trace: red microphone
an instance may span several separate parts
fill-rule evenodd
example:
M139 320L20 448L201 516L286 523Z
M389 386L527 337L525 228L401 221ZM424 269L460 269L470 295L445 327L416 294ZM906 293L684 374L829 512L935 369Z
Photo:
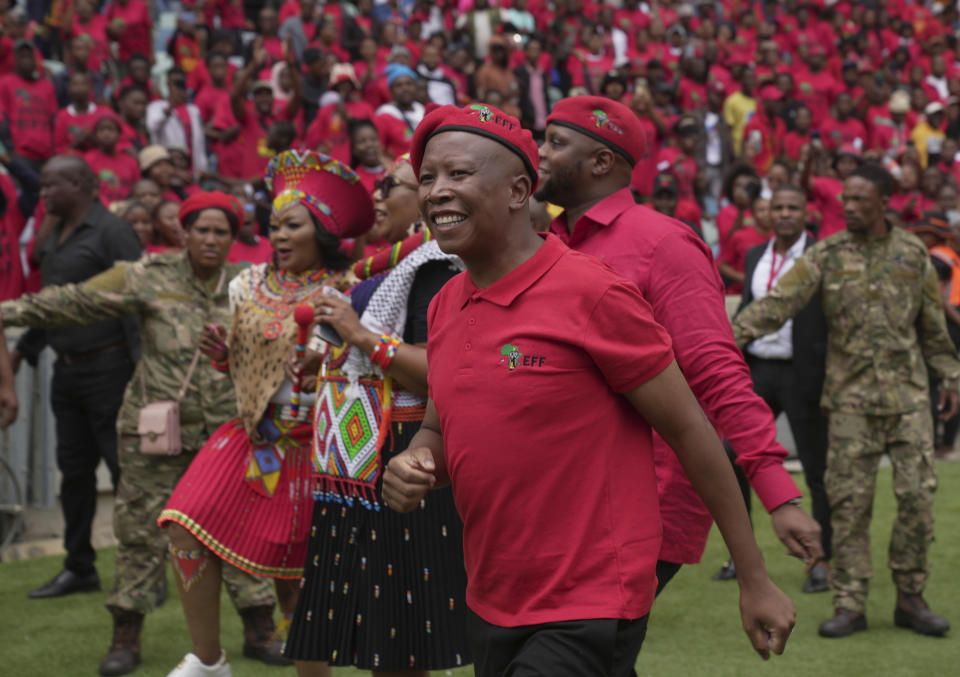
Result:
M295 349L298 361L302 362L305 356L306 346L308 339L309 326L314 322L314 310L312 306L306 303L302 303L295 308L294 313L294 319L298 326L298 335ZM302 370L292 387L291 404L291 418L297 418L299 414L300 398L302 379Z

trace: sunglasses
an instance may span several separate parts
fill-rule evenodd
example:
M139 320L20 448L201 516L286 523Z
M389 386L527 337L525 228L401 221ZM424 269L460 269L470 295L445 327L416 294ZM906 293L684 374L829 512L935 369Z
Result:
M418 191L419 185L407 183L399 180L393 175L389 175L376 181L375 184L375 188L380 191L383 199L387 199L392 189L397 186L402 186L414 191Z

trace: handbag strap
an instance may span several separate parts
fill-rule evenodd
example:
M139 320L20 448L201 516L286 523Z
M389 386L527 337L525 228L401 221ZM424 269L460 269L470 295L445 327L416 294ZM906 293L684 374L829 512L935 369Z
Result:
M201 355L201 350L199 345L194 354L186 375L182 386L178 393L176 400L178 405L185 395L192 377ZM215 296L221 291L225 278L226 273L225 268L221 268L221 274L213 294Z
M198 346L194 354L183 383L176 398L176 402L179 403L185 395L201 355L201 351ZM222 268L219 280L213 294L215 296L222 290L225 280L226 270ZM146 406L147 400L144 372L141 369L141 375L140 382L143 402Z

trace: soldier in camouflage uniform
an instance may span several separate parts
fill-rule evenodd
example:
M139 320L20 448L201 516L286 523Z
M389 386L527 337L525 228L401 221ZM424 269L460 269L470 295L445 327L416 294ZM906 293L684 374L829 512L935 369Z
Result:
M938 282L925 246L918 238L886 222L884 215L893 179L878 166L864 166L853 173L844 184L843 204L848 228L810 248L767 296L749 305L734 321L735 337L740 346L775 330L818 295L829 326L825 384L820 405L829 413L829 446L825 484L832 512L833 552L830 582L835 592L835 616L820 625L820 635L839 638L866 628L865 607L871 570L869 529L878 462L885 452L892 462L898 511L889 547L889 563L898 592L895 623L924 634L942 635L950 628L947 620L932 613L921 596L929 575L927 552L933 537L932 501L936 486L927 366L943 383L940 409L945 417L957 409L957 379L960 374L960 362L947 332Z
M191 261L191 250L204 242L188 229L187 252L150 256L138 262L123 262L80 285L49 287L38 293L0 304L4 323L41 328L70 324L85 324L136 313L139 317L143 354L127 387L117 422L121 475L114 508L114 528L119 543L113 587L106 604L114 616L114 639L99 671L106 675L127 674L139 661L139 637L144 615L154 609L159 591L166 588L165 565L168 554L168 537L155 523L178 480L209 436L225 421L236 416L236 400L232 381L201 358L180 403L181 455L173 456L141 454L138 430L139 412L145 403L176 398L182 386L204 324L230 324L227 284L241 268L224 260L237 229L233 224L218 266L207 279L201 279ZM282 644L275 635L273 612L276 600L269 581L226 565L223 571L226 587L244 622L244 654L274 664L290 664L282 655Z

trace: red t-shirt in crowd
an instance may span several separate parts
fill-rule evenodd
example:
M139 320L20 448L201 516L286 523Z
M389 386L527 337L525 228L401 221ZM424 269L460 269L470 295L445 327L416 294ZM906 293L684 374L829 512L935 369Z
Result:
M783 138L783 154L795 162L799 160L800 151L804 145L811 143L812 138L809 131L802 134L796 130L787 132Z
M54 120L54 146L56 154L64 154L70 152L73 148L73 144L90 130L95 116L100 109L96 104L90 103L87 112L78 113L72 104L58 111Z
M828 117L820 123L821 134L824 145L827 149L833 151L845 144L851 144L861 149L865 148L867 137L866 129L862 122L856 118L850 117L842 121L832 117ZM857 141L859 138L859 146Z
M108 205L112 202L127 199L134 184L142 177L137 160L127 153L117 151L112 155L107 155L97 148L93 148L84 154L84 159L97 176L99 180L100 198L104 205Z
M268 238L259 235L255 235L256 241L253 245L247 244L238 239L234 240L226 260L233 263L255 265L272 261L273 257L273 249Z
M827 69L814 73L804 68L796 68L793 73L796 84L796 97L809 107L815 121L825 119L829 113L829 107L838 93L842 90L842 86Z
M78 15L74 15L70 33L70 37L87 36L91 47L90 55L86 64L89 71L97 73L101 72L103 65L109 58L109 47L110 41L106 32L107 20L104 15L98 13L93 15L87 23L82 23Z
M0 113L8 122L15 153L31 160L42 161L54 155L53 133L53 121L58 109L56 95L52 82L47 78L42 76L35 80L25 80L15 72L0 76Z
M324 142L327 147L327 154L349 165L351 160L350 141L348 131L348 119L341 114L341 104L330 104L320 109L306 131L305 144L307 148L316 149ZM365 101L348 101L342 105L348 117L356 119L373 119L375 112Z
M273 115L261 116L251 100L244 103L245 114L242 120L236 120L229 99L215 114L214 127L218 129L226 129L238 124L241 128L239 133L231 142L219 144L218 157L218 172L227 177L246 179L260 176L275 153L266 146L267 131L272 123L281 119L287 108L287 103L275 101Z
M117 42L120 61L126 61L134 54L138 53L151 59L153 53L151 29L152 25L147 5L141 0L128 0L124 6L117 1L112 3L105 14L108 26L118 22L125 27Z
M919 223L923 216L924 212L928 211L937 210L936 201L926 197L918 190L904 192L898 192L891 196L889 203L889 207L899 213L901 218L906 225L913 225Z
M745 257L749 249L757 245L766 243L771 237L769 233L765 234L759 232L753 224L740 229L731 235L721 247L719 261L728 264L736 271L741 273L745 272ZM727 294L740 294L743 290L742 283L734 281L727 286Z
M18 298L25 290L25 280L20 251L19 239L23 231L26 221L17 205L18 195L16 185L5 170L0 172L0 189L3 193L7 204L6 210L0 219L0 226L2 230L0 234L0 301Z
M454 277L432 300L428 317L429 390L442 424L446 464L457 509L464 522L463 540L467 580L466 602L484 621L505 627L593 618L640 619L653 603L660 535L650 427L622 395L655 377L673 361L670 339L635 286L595 259L570 250L555 237L549 237L532 257L487 288L477 289L467 272Z
M382 165L372 169L361 164L354 168L359 177L361 182L371 195L375 192L376 182L384 176L386 170Z
M413 133L409 126L402 120L383 112L372 119L377 128L383 147L390 156L397 157L409 151Z
M660 149L657 158L656 173L671 173L677 181L678 195L682 198L693 198L695 194L695 182L697 170L697 165L693 157L686 155L678 147L668 146Z
M205 123L211 122L214 118L219 106L230 106L230 90L225 88L221 89L212 85L208 85L203 87L195 97L194 102L200 112L201 120Z
M716 225L718 232L718 243L722 249L736 221L737 213L737 206L732 204L727 204L719 210L716 221ZM752 213L750 209L746 209L743 216L742 227L752 227L753 221Z
M817 210L821 215L821 225L817 235L817 240L822 240L835 233L844 230L846 226L841 197L843 190L843 183L836 179L828 177L812 177L812 190L809 195Z
M787 452L776 442L776 429L770 409L754 392L751 378L740 350L736 347L724 304L723 287L709 249L687 225L635 204L629 189L624 188L596 204L569 230L563 213L551 223L550 230L576 250L602 258L607 265L636 284L653 309L654 317L670 334L677 361L690 386L714 427L732 443L740 466L768 511L801 494L781 463ZM655 434L654 443L661 517L664 531L660 559L676 563L697 563L702 555L713 519L687 478L674 452Z
M646 155L638 160L632 172L630 185L642 195L648 196L652 194L653 184L657 171L658 158L660 150L660 139L655 125L649 118L641 117L637 120L644 133Z

